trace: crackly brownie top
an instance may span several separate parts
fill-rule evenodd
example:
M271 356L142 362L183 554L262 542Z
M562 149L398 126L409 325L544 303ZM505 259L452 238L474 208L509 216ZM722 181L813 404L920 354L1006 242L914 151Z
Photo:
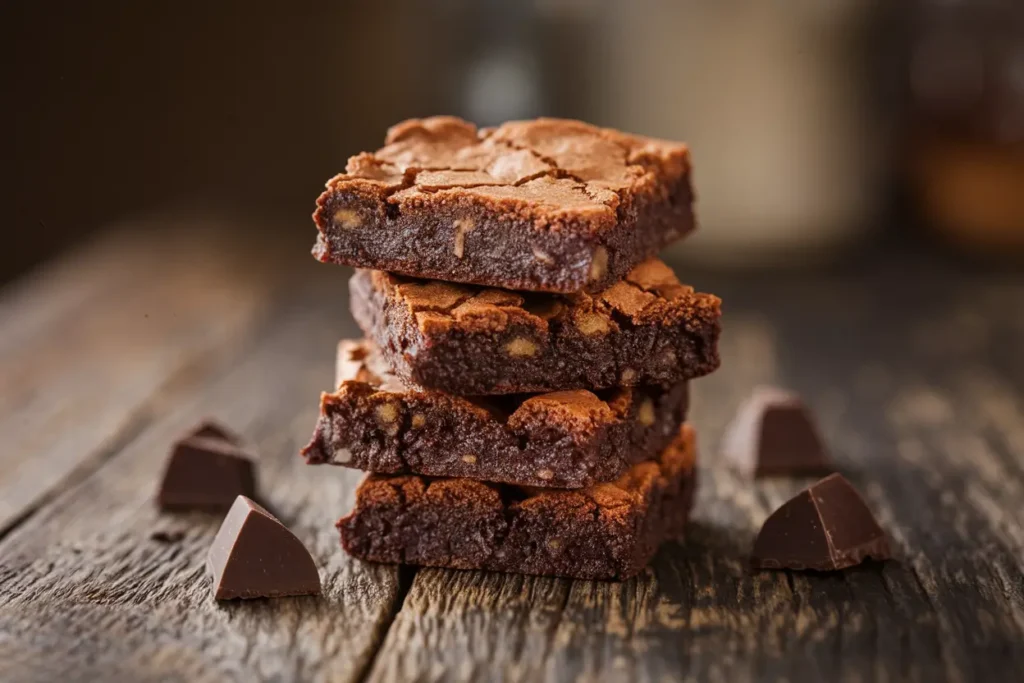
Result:
M370 475L359 487L357 507L368 507L380 504L410 508L423 503L450 506L453 501L471 505L482 511L503 510L513 506L525 511L536 510L542 516L569 519L577 517L581 510L596 516L609 525L628 525L630 516L646 511L648 493L657 484L666 482L693 468L696 456L695 431L688 425L683 425L677 438L654 459L635 464L616 481L574 490L559 490L491 483L465 478L435 478L418 475Z
M670 268L658 259L650 259L637 266L621 281L595 294L581 293L567 295L529 293L407 278L380 271L360 271L356 277L370 277L375 288L406 307L423 333L442 333L453 328L469 332L498 332L513 324L535 329L544 334L552 320L569 322L587 336L607 334L625 325L675 324L688 318L711 324L720 316L720 300L713 295L694 292L693 288L680 283ZM508 349L516 355L531 355L527 339L522 339L520 348Z
M367 340L342 340L338 346L337 353L336 384L342 392L347 387L368 388L375 392L395 394L396 399L413 392L434 400L460 405L467 410L482 411L482 415L505 422L513 429L530 424L557 423L572 431L589 433L604 425L613 423L628 416L637 389L625 387L602 391L600 396L588 390L569 390L539 394L486 397L459 397L408 387L389 373L386 362L374 344ZM328 404L339 399L337 393L324 395L323 400ZM396 418L398 409L395 407L388 415Z
M496 128L477 129L475 125L450 115L404 121L389 129L382 149L350 157L345 172L328 181L327 190L356 189L389 198L388 202L404 204L437 192L457 193L505 210L516 209L527 215L564 211L614 220L616 208L642 194L659 196L689 170L688 148L683 144L627 134L573 120L543 118L534 120L508 122Z

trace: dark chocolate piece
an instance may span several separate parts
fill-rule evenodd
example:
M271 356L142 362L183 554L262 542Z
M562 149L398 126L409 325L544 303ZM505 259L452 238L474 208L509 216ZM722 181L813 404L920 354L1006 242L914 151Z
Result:
M830 571L857 565L869 557L879 560L889 559L892 554L885 534L859 494L841 474L836 473L824 478L785 503L764 522L755 542L752 557L754 566L766 569L787 569Z
M532 294L431 281L412 280L380 271L359 270L350 285L353 315L368 337L377 343L393 372L405 382L460 395L487 395L658 384L667 385L709 374L719 366L717 343L720 330L720 299L680 284L669 267L654 258L635 267L625 279L596 294Z
M688 384L678 383L669 387L618 388L593 392L582 390L469 399L439 392L408 388L390 375L376 347L370 342L343 341L338 348L338 391L321 396L321 414L311 441L302 452L310 464L331 463L379 473L413 473L434 476L466 477L529 486L578 488L616 479L634 463L650 457L672 441L684 419L688 405Z
M150 538L158 543L169 544L177 543L184 539L185 535L185 532L180 530L159 530L151 533Z
M239 447L243 445L243 440L236 434L222 425L212 420L203 420L190 434L191 437L207 438L218 439Z
M356 557L371 561L561 576L583 579L628 579L645 567L662 542L681 535L689 514L695 486L695 442L693 429L684 425L676 438L657 458L637 464L616 481L578 490L526 489L468 479L433 479L417 476L367 476L358 489L355 510L338 522L343 548Z
M313 216L319 232L314 254L321 261L401 273L410 276L523 290L566 292L602 290L621 279L631 268L694 229L689 154L686 145L627 134L570 120L542 119L507 123L495 129L480 129L458 118L441 116L406 121L389 129L382 149L350 158L345 173L330 179Z
M766 477L779 476L822 476L835 470L829 461L817 428L804 402L795 394L771 387L758 387L741 407L726 432L723 442L723 455L734 468L746 476Z
M298 538L267 511L245 496L238 496L224 520L208 552L207 569L213 580L214 597L219 600L241 598L277 597L320 593L321 588L318 570L310 554Z
M157 495L158 504L161 509L178 511L197 510L221 512L229 509L238 495L255 496L254 464L251 456L236 445L237 437L212 424L203 424L192 434L174 444Z

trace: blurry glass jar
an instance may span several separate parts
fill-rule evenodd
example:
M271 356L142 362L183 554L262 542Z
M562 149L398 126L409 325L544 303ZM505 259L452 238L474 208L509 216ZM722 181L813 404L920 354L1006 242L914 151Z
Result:
M678 259L725 265L755 266L801 264L828 259L865 232L879 204L878 152L886 142L873 128L871 110L863 93L863 55L857 39L865 2L770 2L744 0L726 3L654 2L608 4L602 38L607 38L601 76L608 75L595 106L603 121L628 130L687 141L693 152L700 230L669 252Z
M912 135L910 174L917 201L929 224L957 243L977 250L1024 253L1024 4L1018 0L980 0L976 2L936 1L918 2L911 24L909 65Z

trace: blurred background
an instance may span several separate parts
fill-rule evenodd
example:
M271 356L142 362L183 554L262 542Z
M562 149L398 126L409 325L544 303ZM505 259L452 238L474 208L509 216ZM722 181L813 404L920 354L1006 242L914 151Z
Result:
M308 215L325 180L342 169L348 155L379 146L387 125L409 117L451 112L483 125L538 115L573 117L638 133L688 141L694 152L701 232L674 251L672 258L717 268L835 268L879 254L931 251L976 267L1016 267L1024 253L1024 2L1017 0L800 1L646 2L563 0L501 1L249 2L34 2L14 0L0 6L4 183L0 282L11 278L117 220L154 212L207 210L253 230L273 231L307 250L315 233Z

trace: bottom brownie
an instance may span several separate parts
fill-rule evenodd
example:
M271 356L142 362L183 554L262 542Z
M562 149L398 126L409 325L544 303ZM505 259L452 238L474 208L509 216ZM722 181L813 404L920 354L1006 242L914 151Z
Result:
M680 535L690 512L695 485L695 432L685 424L674 441L655 459L636 464L616 481L576 490L528 488L463 479L437 479L419 476L369 475L358 488L355 510L337 523L344 550L363 560L465 569L477 569L589 579L627 579L642 570L663 541Z

